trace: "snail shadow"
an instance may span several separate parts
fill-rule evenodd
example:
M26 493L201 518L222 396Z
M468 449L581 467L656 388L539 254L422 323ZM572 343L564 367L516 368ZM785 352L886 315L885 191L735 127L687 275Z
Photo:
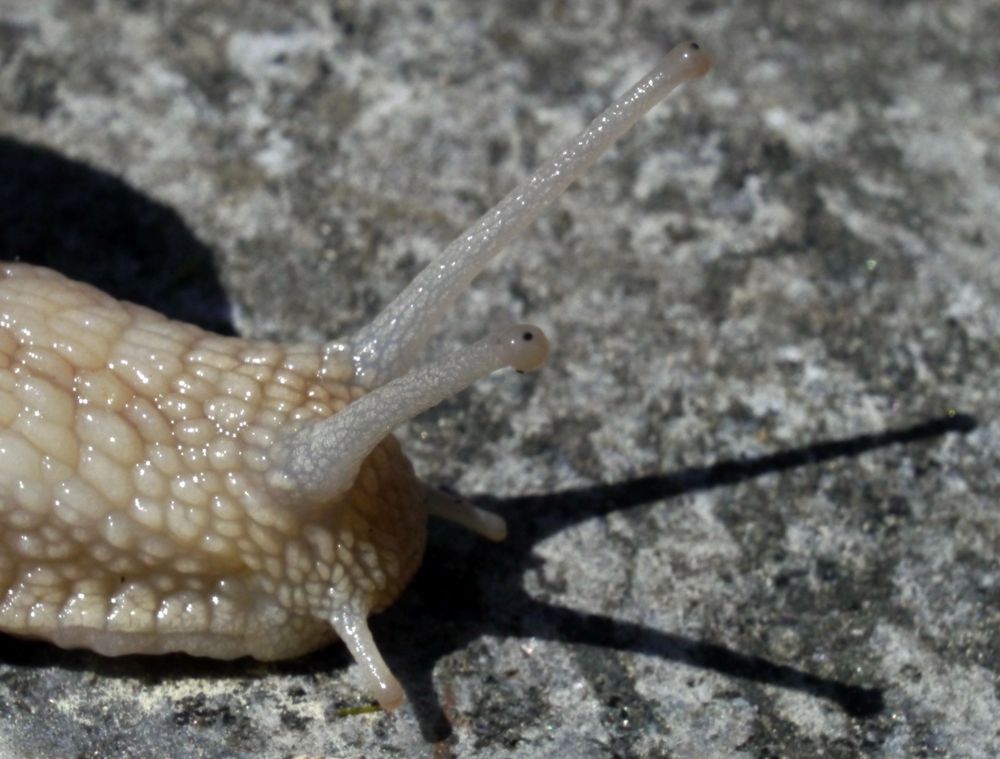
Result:
M451 732L448 685L441 696L432 679L438 662L485 636L544 639L655 657L740 680L790 690L829 702L854 719L872 718L885 711L883 686L845 682L716 643L603 616L550 605L531 597L523 588L523 576L541 564L532 549L547 537L586 520L686 494L737 484L754 478L953 433L968 433L976 427L976 419L961 414L929 420L911 427L823 442L760 457L720 463L611 484L508 499L479 498L483 505L507 517L511 532L504 543L490 544L453 525L432 521L426 558L411 587L389 611L372 619L373 632L391 668L402 681L424 737L430 742L448 739ZM60 649L46 642L1 635L0 663L24 671L46 669L136 680L150 686L192 678L228 681L235 687L279 673L313 677L352 665L345 647L335 644L302 658L265 664L245 658L225 661L183 655L136 655L108 658L89 651ZM175 724L222 722L235 718L229 705L201 697L183 699L173 706ZM504 686L495 676L483 691L484 704L492 701L488 691ZM326 714L349 713L355 703L333 704ZM532 710L536 703L518 708ZM483 720L498 716L483 713Z
M891 446L974 429L975 419L959 415L931 420L910 428L819 443L766 456L557 493L502 500L482 498L482 504L508 518L512 533L502 545L487 544L458 529L434 522L429 536L428 556L410 589L389 612L373 620L372 627L390 665L404 683L425 738L440 741L451 733L448 717L431 680L436 663L485 635L539 638L653 656L732 677L796 691L831 702L850 716L862 718L880 714L885 707L882 687L843 682L716 644L598 615L549 606L531 597L522 586L522 577L540 563L532 549L548 536L588 519L666 499ZM114 296L149 306L167 315L224 334L233 334L227 299L217 277L212 254L173 210L144 196L110 174L42 148L0 137L0 257L52 267L71 277L97 285ZM273 671L311 673L350 664L344 646L336 646L292 662L263 665L245 659L229 662L182 656L104 658L88 652L62 651L49 645L5 636L0 645L0 662L30 667L56 666L114 677L137 677L150 682L191 677L228 678L265 677Z
M541 563L532 550L542 539L582 521L669 498L738 483L765 475L954 433L967 433L976 427L976 419L962 414L934 419L907 428L822 442L752 459L730 461L617 483L503 500L482 498L476 501L507 518L511 532L504 544L486 544L449 525L434 524L430 532L427 556L411 588L392 609L372 621L375 634L391 667L405 685L425 738L435 741L447 738L452 730L431 679L437 661L484 635L545 639L653 656L742 680L788 689L831 702L852 718L867 718L884 711L884 689L876 685L843 682L713 643L603 616L550 606L530 596L522 586L523 575Z
M0 261L19 261L52 268L69 277L96 286L115 297L150 307L172 318L185 321L222 334L235 335L231 321L229 303L220 282L210 248L200 241L177 213L109 173L42 147L0 136Z

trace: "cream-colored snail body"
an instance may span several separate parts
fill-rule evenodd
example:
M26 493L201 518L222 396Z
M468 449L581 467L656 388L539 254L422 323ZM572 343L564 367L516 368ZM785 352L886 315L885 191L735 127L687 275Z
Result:
M528 372L544 364L549 348L539 328L511 326L430 365L413 368L418 355L445 312L485 265L650 107L683 82L707 73L711 58L694 43L683 43L558 154L450 245L368 326L350 339L324 345L280 345L220 337L127 303L47 270L14 263L0 269L0 630L111 655L180 651L221 658L252 656L266 661L303 654L340 636L363 671L369 692L387 709L399 705L404 693L380 656L368 630L367 617L393 603L422 560L427 514L445 517L497 541L507 532L502 519L421 484L391 433L396 426L504 365Z

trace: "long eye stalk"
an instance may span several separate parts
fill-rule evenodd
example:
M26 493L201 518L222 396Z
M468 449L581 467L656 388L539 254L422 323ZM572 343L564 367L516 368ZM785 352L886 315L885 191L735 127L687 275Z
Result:
M523 372L534 371L543 365L549 354L548 340L540 328L530 325L511 325L425 366L415 369L353 402L333 416L305 426L276 443L271 453L275 467L268 475L269 485L276 490L294 492L296 498L305 502L327 500L350 488L365 457L395 428L427 409L456 394L478 380L497 370L508 366Z
M375 388L409 371L442 317L474 278L505 245L528 226L646 112L681 84L706 74L712 65L711 56L695 42L685 42L675 47L645 76L594 120L550 161L542 166L457 238L406 287L369 325L358 333L350 344L356 371L355 380L367 389Z

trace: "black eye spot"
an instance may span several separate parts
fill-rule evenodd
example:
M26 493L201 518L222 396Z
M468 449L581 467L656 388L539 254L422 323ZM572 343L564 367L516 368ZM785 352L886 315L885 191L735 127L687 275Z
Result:
M700 45L697 43L691 43L691 49L695 50L699 50L700 49Z
M522 335L522 339L527 342L529 342L534 339L533 338L533 333L525 331Z

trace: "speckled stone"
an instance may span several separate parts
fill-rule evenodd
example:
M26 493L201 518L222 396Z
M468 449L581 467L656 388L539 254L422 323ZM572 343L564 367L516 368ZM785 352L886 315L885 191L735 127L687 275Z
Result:
M479 337L496 321L537 320L554 340L551 364L536 377L498 376L420 418L400 435L421 476L483 500L511 520L511 538L496 546L441 526L432 530L425 566L399 604L373 622L374 634L411 700L400 713L371 712L342 647L276 665L181 658L113 659L5 638L0 643L0 756L473 756L995 756L1000 754L1000 506L1000 157L997 9L979 0L893 4L753 2L730 5L599 2L382 4L356 1L0 0L0 258L22 256L203 326L285 341L339 337L365 321L466 224L680 39L693 36L715 52L716 71L656 110L478 282L431 349L436 353Z

